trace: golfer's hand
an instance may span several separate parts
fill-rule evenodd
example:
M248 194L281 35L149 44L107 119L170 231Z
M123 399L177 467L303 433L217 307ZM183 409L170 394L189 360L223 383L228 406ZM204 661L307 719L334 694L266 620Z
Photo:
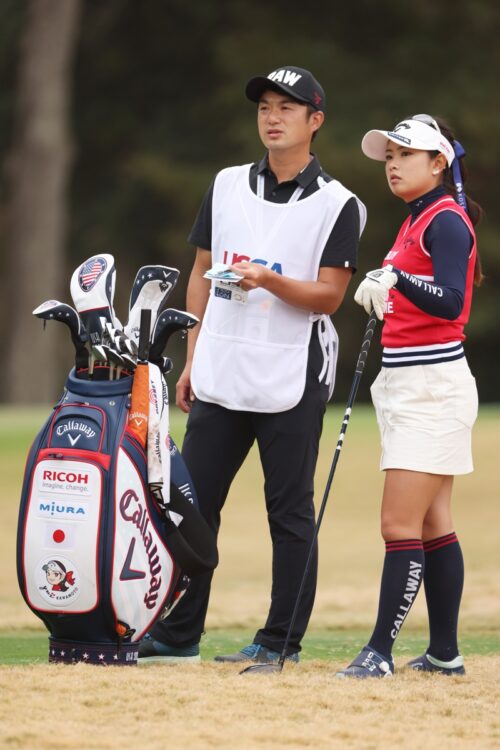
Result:
M374 270L367 273L365 278L358 287L354 296L355 302L364 307L365 311L369 314L374 310L379 320L383 320L384 314L385 304L388 298L389 290L398 282L398 275L392 271L392 265L389 264L383 268Z
M195 397L191 387L190 372L191 374L191 365L186 365L186 366L180 376L176 386L176 405L185 413L189 413L190 410Z
M230 267L233 272L243 277L239 284L244 291L248 291L265 286L265 282L270 273L274 273L261 264L242 261L235 264Z

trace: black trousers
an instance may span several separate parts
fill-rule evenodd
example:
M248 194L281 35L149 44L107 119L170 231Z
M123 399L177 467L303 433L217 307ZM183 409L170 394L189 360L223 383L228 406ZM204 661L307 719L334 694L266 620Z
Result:
M212 403L195 400L188 420L182 453L198 495L201 512L215 533L219 531L221 511L233 480L256 439L265 479L264 490L273 551L271 604L265 626L257 631L254 641L274 650L281 651L287 633L314 532L313 482L328 391L328 387L318 382L318 357L310 357L305 391L299 404L291 410L275 414L233 411ZM186 593L169 617L163 622L156 623L150 632L155 639L177 646L186 646L198 643L203 632L209 598L212 573L193 578ZM300 643L306 630L314 603L317 573L317 553L316 549L305 587L289 648L290 653L300 651Z

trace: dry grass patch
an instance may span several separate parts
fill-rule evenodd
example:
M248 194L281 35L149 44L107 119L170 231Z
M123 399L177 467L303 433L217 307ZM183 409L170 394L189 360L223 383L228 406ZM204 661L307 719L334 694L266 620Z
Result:
M282 674L240 676L233 666L207 664L178 667L109 668L50 666L1 668L0 747L45 750L135 750L144 746L150 750L191 748L195 750L237 748L267 750L285 748L329 748L362 749L421 748L446 750L498 748L500 737L500 723L496 713L500 692L496 676L500 668L500 657L474 657L467 661L468 674L464 679L404 673L383 681L350 681L334 679L337 663L312 662L286 667Z

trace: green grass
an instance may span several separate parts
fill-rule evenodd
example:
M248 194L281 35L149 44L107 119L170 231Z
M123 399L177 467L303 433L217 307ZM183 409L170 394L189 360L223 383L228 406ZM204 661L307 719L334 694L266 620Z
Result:
M346 630L314 630L309 632L304 640L301 660L347 661L353 658L369 637L367 629L353 629ZM47 662L48 635L45 631L32 630L0 631L0 665L27 665ZM215 655L235 652L251 642L255 631L240 629L214 629L202 638L202 661L211 661ZM476 631L465 634L460 640L461 650L464 656L500 654L500 635L491 631ZM426 635L423 631L409 630L397 642L394 651L396 658L415 656L423 652L427 644Z

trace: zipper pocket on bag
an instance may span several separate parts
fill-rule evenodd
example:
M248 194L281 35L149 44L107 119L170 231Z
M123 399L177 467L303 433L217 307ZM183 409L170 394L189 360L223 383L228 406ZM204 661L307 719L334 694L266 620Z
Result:
M48 436L47 447L73 449L80 451L108 452L107 420L105 411L100 407L83 402L75 402L73 403L65 403L58 407L53 414Z
M93 462L99 465L107 471L109 471L111 460L111 456L103 453L98 453L93 451L58 448L44 448L39 451L37 464L42 460L48 459L65 460L76 460L80 459L84 461Z

